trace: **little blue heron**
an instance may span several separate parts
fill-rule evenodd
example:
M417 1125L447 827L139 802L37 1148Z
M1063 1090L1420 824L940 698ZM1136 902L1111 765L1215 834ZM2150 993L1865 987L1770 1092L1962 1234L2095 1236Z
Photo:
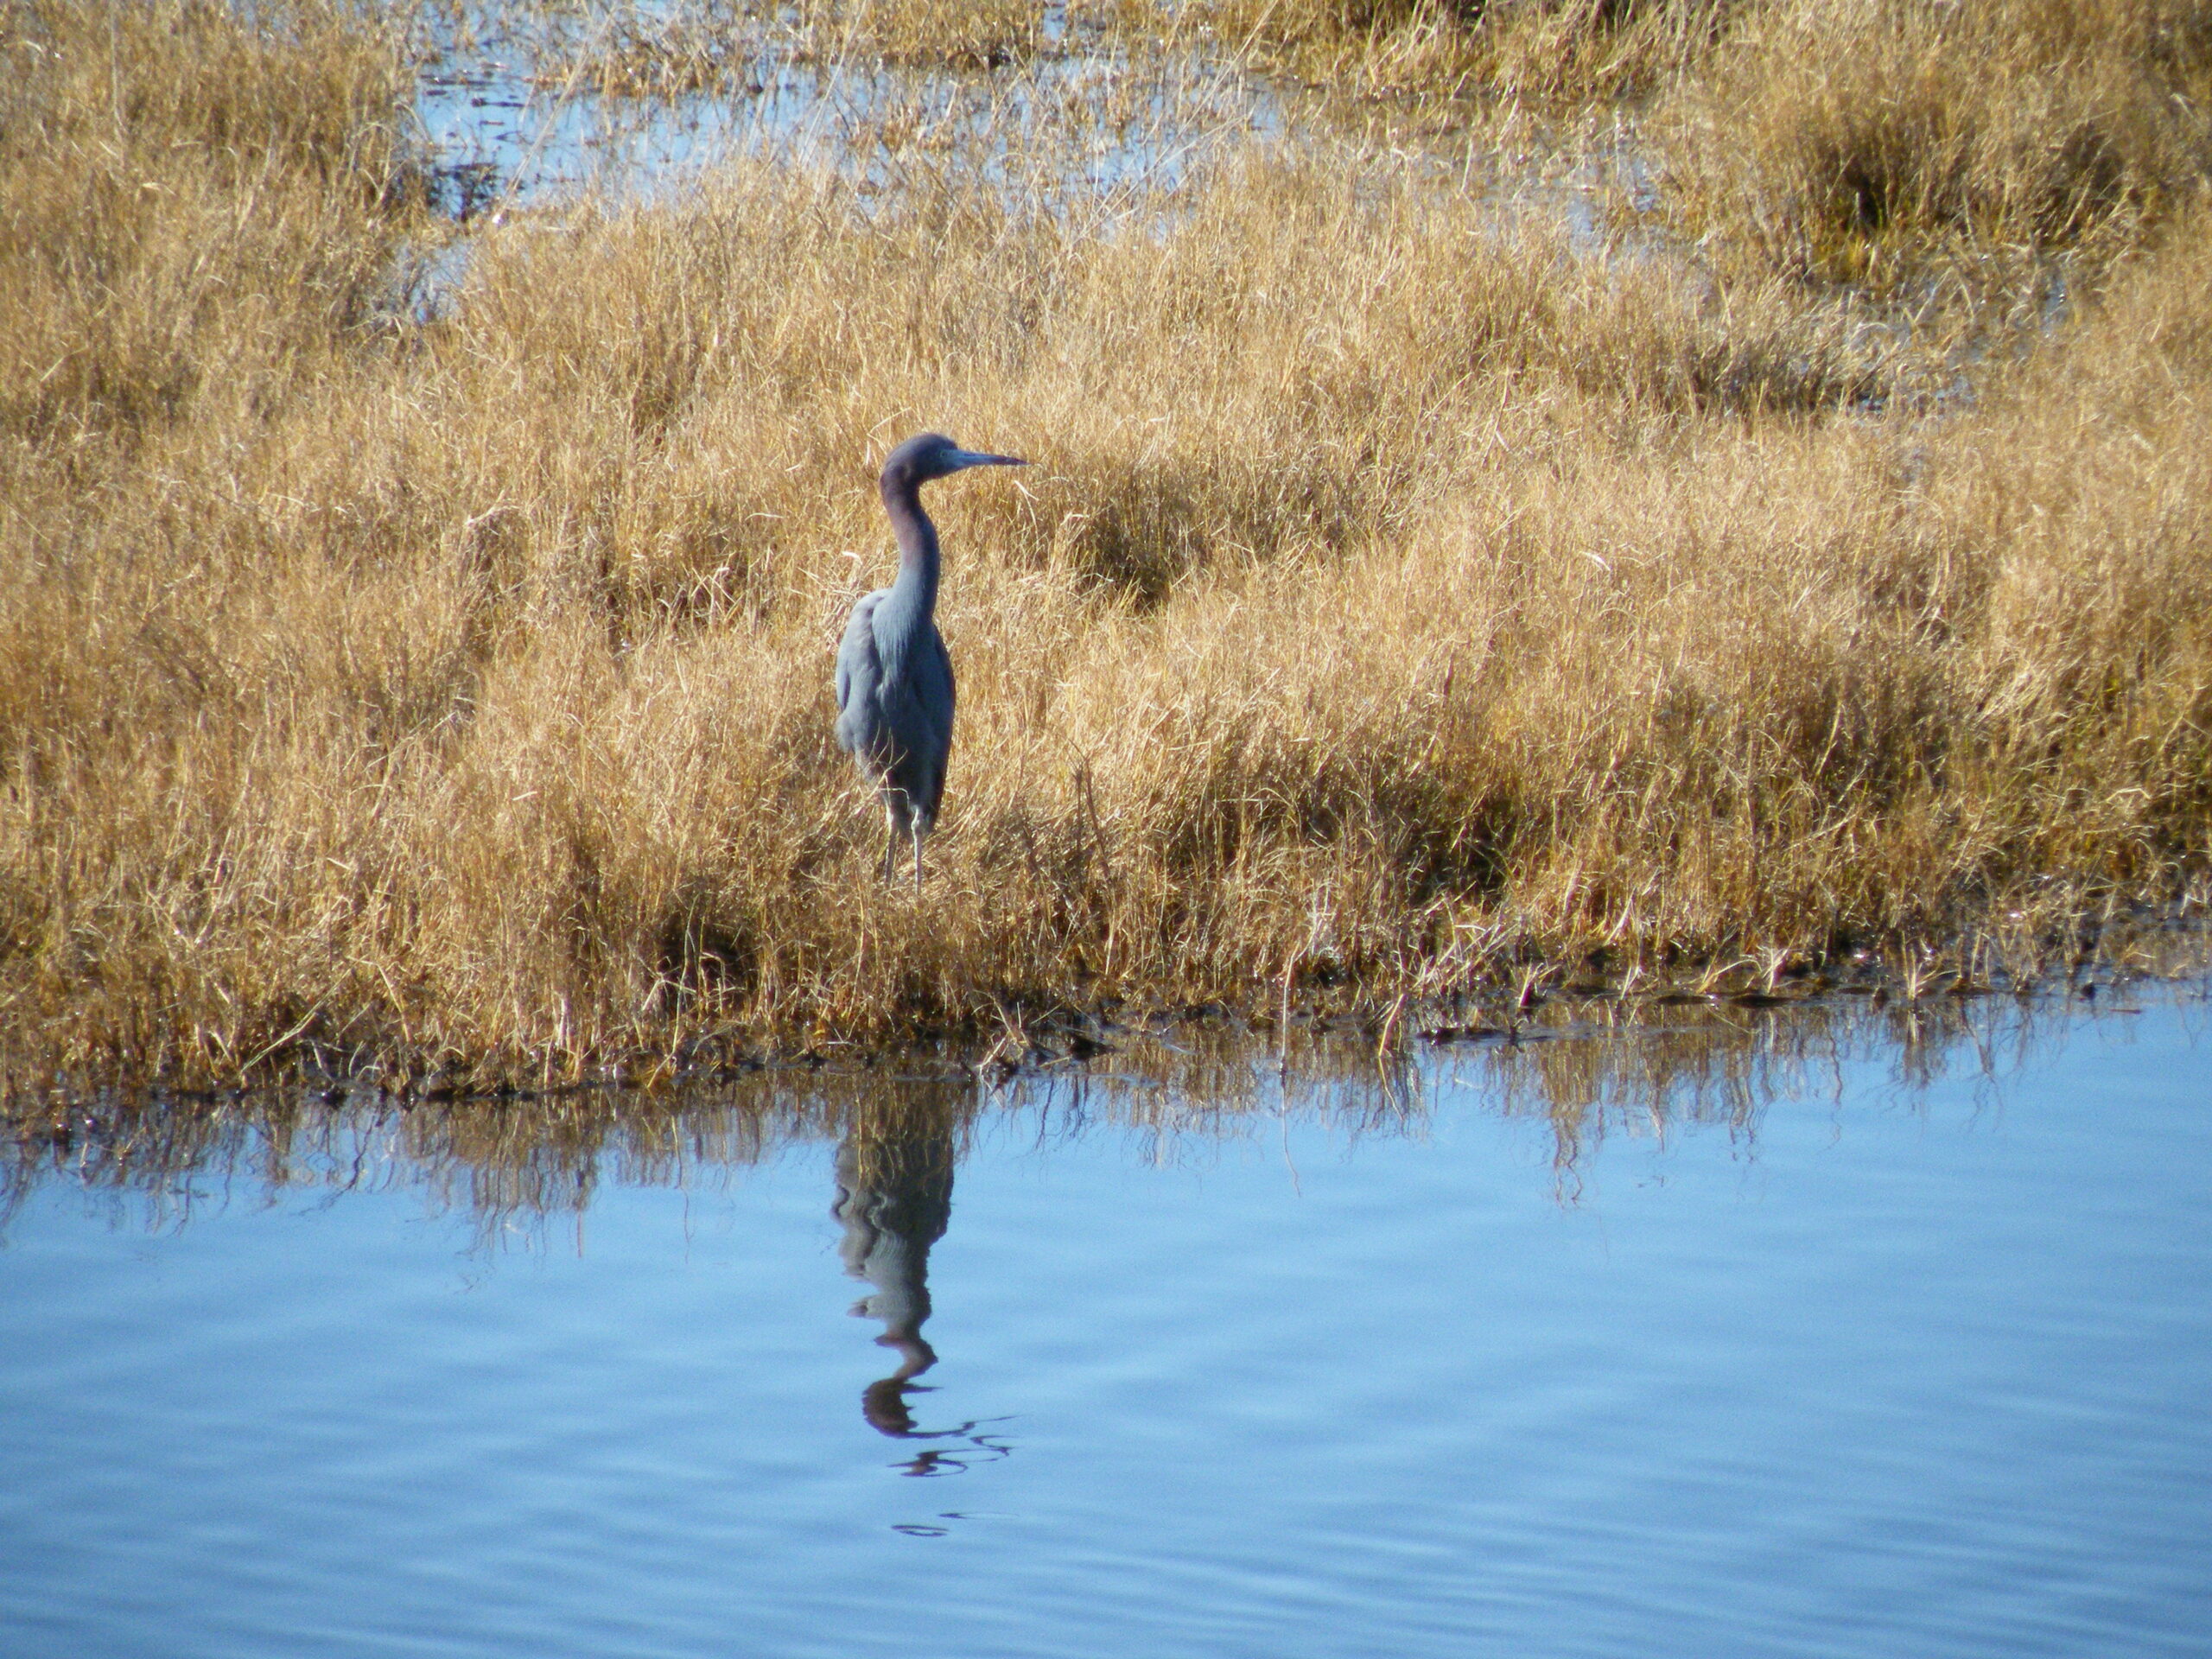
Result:
M933 826L941 798L952 734L956 692L950 659L933 620L941 559L937 532L918 501L922 484L977 465L1027 465L1018 458L964 450L940 434L926 434L909 439L890 453L880 474L880 493L899 548L899 569L893 586L866 594L854 608L836 658L837 741L880 792L889 822L883 879L892 880L901 840L912 839L917 893L920 888L922 842Z

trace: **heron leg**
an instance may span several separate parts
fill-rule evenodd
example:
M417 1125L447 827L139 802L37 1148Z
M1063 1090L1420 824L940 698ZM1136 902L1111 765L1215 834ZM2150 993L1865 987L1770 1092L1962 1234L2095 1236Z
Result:
M913 850L915 889L918 897L922 888L922 844L925 832L921 820L918 817L912 820L911 828Z
M887 835L883 868L883 880L887 885L896 880L897 864L902 847L912 832L912 818L906 791L887 787L881 793L887 814Z

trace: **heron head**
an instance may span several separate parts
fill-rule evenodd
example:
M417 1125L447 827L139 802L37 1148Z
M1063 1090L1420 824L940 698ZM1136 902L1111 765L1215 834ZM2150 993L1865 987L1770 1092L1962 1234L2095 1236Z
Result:
M940 434L928 433L913 437L897 446L887 458L882 473L887 484L895 477L908 479L916 484L943 477L975 466L1020 466L1027 464L1024 459L963 449Z

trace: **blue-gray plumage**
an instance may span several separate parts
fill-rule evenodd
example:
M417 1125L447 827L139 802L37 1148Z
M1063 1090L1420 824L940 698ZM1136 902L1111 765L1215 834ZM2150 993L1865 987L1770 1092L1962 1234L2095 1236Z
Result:
M902 442L886 460L879 487L899 548L899 569L893 586L866 594L853 611L836 658L837 741L878 790L889 821L884 879L892 880L901 841L912 841L917 892L921 887L921 844L933 826L940 803L952 734L956 690L950 661L933 620L941 565L938 536L918 499L921 484L976 465L1027 465L1017 458L963 450L943 435L927 433Z

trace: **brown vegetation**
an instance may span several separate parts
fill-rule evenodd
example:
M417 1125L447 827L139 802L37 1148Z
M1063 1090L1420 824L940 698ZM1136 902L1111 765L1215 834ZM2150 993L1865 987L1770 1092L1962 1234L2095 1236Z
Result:
M1152 10L1198 20L1210 34L1268 66L1329 88L1370 97L1390 93L1534 99L1546 104L1646 94L1691 65L1711 46L1741 0L1207 0L1189 8L1152 0Z
M757 80L781 66L837 67L855 64L899 68L982 72L1033 58L1047 48L1043 8L1027 0L965 0L965 3L902 3L900 0L802 0L774 6L743 3L743 0L684 0L674 5L614 7L555 21L566 26L544 29L543 12L560 8L512 7L526 16L518 33L537 49L540 77L579 81L602 96L670 98L699 91L761 90Z
M2079 276L2109 289L2051 334L1999 337L1970 357L1808 288L1803 260L1698 262L1650 241L1580 240L1534 209L1460 189L1461 171L1345 140L1229 145L1182 188L1078 184L1083 139L1042 97L967 131L858 157L738 159L680 200L514 213L476 236L459 291L423 315L407 281L441 229L394 131L404 49L365 8L86 3L0 6L0 993L19 1052L40 1063L234 1074L297 1051L493 1077L728 1044L1001 1026L1035 1008L1420 995L1522 982L1545 963L1817 963L1852 947L2035 970L2086 907L2169 894L2204 866L2212 815L2212 353L2202 208L2179 180L2134 194ZM888 569L872 466L897 438L932 427L1038 464L938 489L962 721L927 891L879 887L871 806L830 740L829 654L845 607ZM2029 219L1923 214L1955 257ZM2081 213L2037 207L2056 245Z
M1687 223L1713 247L1724 247L1796 276L1884 287L1931 282L2018 295L2050 255L2071 249L2108 260L2139 245L2146 228L2202 199L2212 159L2212 132L2204 114L2212 90L2212 9L2184 0L2076 0L2060 5L2009 0L1938 5L1891 0L1851 0L1851 3L1750 7L1660 112L1657 124Z

